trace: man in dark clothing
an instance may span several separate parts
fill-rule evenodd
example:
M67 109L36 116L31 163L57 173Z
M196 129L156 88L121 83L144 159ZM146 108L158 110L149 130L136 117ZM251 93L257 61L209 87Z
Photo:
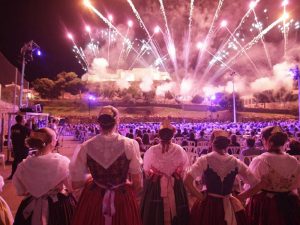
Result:
M11 175L6 179L12 179L13 176L16 170L19 163L28 156L28 149L25 144L25 139L29 136L30 132L30 130L23 125L23 118L21 115L17 115L15 119L16 120L16 124L11 127L11 138L13 149L14 160L12 166L12 170Z

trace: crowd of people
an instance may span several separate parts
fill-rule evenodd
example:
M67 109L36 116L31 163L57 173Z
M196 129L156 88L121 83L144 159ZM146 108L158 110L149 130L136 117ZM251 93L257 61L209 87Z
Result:
M66 125L60 129L55 127L36 129L30 132L26 130L17 142L13 143L15 155L19 150L15 145L23 144L22 149L27 153L29 148L36 150L35 154L26 157L22 155L21 160L17 157L11 176L18 195L24 196L13 221L7 205L0 207L2 221L6 218L3 224L30 225L192 225L300 225L300 202L298 190L300 190L300 165L296 157L300 155L299 130L299 123L290 121L257 122L239 123L171 123L169 118L159 123L140 123L120 124L118 110L111 106L101 107L96 124L84 124ZM80 142L71 160L53 151L57 145L57 134L62 135L74 135ZM18 135L23 128L19 117L15 117L18 126L12 128L12 135Z

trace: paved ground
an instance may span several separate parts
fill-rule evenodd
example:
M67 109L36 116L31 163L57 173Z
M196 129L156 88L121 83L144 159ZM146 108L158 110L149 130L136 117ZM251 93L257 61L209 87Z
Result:
M1 194L1 195L6 201L10 207L13 214L14 216L16 212L21 201L22 201L23 197L17 196L16 193L14 186L13 186L11 181L5 180L5 185ZM79 143L78 141L74 141L72 137L64 137L63 140L63 145L60 149L60 153L70 158L71 158L72 155L76 147ZM4 179L8 177L10 175L11 169L11 163L9 163L5 166L5 170L1 164L0 166L0 174ZM6 154L6 149L5 152Z

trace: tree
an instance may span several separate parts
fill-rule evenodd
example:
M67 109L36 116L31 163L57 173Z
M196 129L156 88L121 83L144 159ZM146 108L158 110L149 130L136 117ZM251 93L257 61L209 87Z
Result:
M61 96L64 96L64 92L68 92L74 95L87 91L86 84L86 83L81 80L76 73L72 72L61 72L56 76L55 85L56 89L60 92Z
M173 95L170 91L166 91L168 92L165 92L165 99L171 100L175 98L174 97Z
M195 104L201 104L204 100L204 98L202 96L196 95L192 98L191 102Z
M148 92L145 92L143 93L144 99L146 103L150 103L154 100L156 95L155 93L156 92L152 90Z
M54 87L56 86L54 81L50 79L46 78L39 78L41 79L36 79L36 80L32 82L33 88L34 90L38 92L41 98L51 98L49 99L57 98L60 94L59 90L58 90Z
M265 104L270 102L274 102L273 93L273 91L271 90L266 90L268 91L264 91L259 93L255 93L253 96L256 100L259 103L263 103L265 109Z
M231 111L233 110L233 99L232 94L217 93L219 94L217 95L216 93L216 100L213 102L217 102L222 108L227 109ZM240 98L238 94L236 92L235 97L235 101L236 109L242 109L243 107L243 103Z

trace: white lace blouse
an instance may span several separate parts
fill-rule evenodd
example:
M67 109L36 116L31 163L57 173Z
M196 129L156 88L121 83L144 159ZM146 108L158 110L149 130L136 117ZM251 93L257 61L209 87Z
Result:
M57 153L49 153L49 154L38 156L29 156L19 164L17 169L13 177L13 183L16 188L18 195L23 195L28 193L37 198L42 196L47 193L58 185L64 183L67 187L69 186L67 181L69 174L69 165L70 161L68 158Z
M100 134L78 146L72 158L70 165L70 172L72 181L85 181L90 173L89 172L87 164L87 154L100 165L106 169L110 167L121 155L125 153L128 160L130 160L129 169L129 173L134 174L141 173L141 168L142 160L140 154L139 147L138 143L134 140L125 137L117 133L112 133L114 134L106 135Z
M249 167L253 174L260 180L263 176L267 183L266 190L278 192L282 192L291 191L295 189L300 187L300 165L296 158L286 153L280 154L276 154L267 152L263 154L254 158Z
M170 176L180 167L184 170L188 169L189 162L187 154L182 147L176 144L172 143L169 148L168 152L162 153L162 145L160 144L150 147L146 152L144 156L144 163L143 167L145 171L149 171L150 169L154 168L162 173L167 174L165 175Z
M201 177L205 171L208 167L209 164L209 166L220 178L223 183L225 177L237 168L238 172L238 174L244 182L251 185L251 186L256 185L258 181L257 180L246 165L241 161L235 157L231 155L227 154L223 155L213 152L201 157L191 166L189 173L190 174L196 179L197 177ZM208 163L208 159L209 157L209 161Z

